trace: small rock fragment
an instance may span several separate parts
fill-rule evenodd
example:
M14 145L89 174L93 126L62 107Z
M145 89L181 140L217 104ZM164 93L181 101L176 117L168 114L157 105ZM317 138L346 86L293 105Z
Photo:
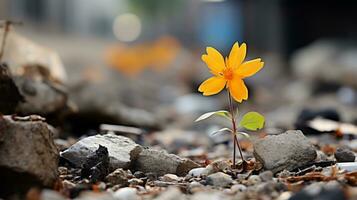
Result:
M135 166L136 170L139 170L145 172L153 172L159 175L163 175L168 173L175 174L182 176L184 176L192 169L199 166L199 165L189 159L185 159L173 154L169 154L164 151L157 150L146 148L148 149L143 149L141 153L139 154L138 158L135 162Z
M355 160L355 156L354 152L353 152L350 150L346 148L337 148L335 153L334 155L338 163L339 162L354 162Z
M128 175L126 171L120 168L118 168L113 172L108 175L106 175L108 176L104 179L112 185L121 185L126 186L128 183L128 179L127 177Z
M109 172L109 163L108 150L107 148L100 145L99 146L99 147L95 152L88 156L83 165L82 164L81 176L86 177L88 177L92 183L103 180L108 174Z
M229 186L232 182L233 181L231 177L231 176L228 175L222 172L219 172L212 174L206 177L207 184L212 185L218 187L225 187Z
M278 172L284 169L288 170L292 170L297 167L302 166L314 160L317 155L314 147L310 144L309 140L305 137L301 131L297 130L290 130L278 135L272 135L253 141L254 145L254 156L264 165L265 169L270 170L274 173Z

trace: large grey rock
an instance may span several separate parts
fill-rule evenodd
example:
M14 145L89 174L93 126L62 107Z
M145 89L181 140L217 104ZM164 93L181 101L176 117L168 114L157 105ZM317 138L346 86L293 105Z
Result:
M152 128L156 128L161 127L157 116L146 110L135 107L128 106L121 101L118 97L124 95L115 93L112 92L118 90L113 82L94 83L89 81L84 82L69 88L69 96L70 100L74 102L78 106L78 110L77 117L87 119L104 123L111 123L128 125L142 127Z
M147 148L145 148L139 155L138 159L135 162L135 168L140 171L147 172L152 172L158 175L162 175L170 173L179 175L180 176L185 176L191 169L199 167L198 164L188 159L185 159L173 154L168 154L166 151Z
M253 141L254 147L254 156L263 164L265 169L270 170L275 173L284 169L291 170L297 167L302 166L312 161L316 158L317 154L315 149L308 139L304 136L302 132L298 130L290 130L278 135L270 135L260 139Z
M105 135L98 135L87 137L79 141L66 150L60 153L61 156L78 167L81 167L85 160L88 155L94 152L98 149L99 145L101 145L107 148L109 153L110 163L110 169L113 170L119 168L128 169L131 163L131 161L136 159L143 148L127 137L119 136L112 134L107 134Z
M9 188L0 188L5 190L10 189L14 184L16 189L20 190L20 187L35 184L39 184L46 186L52 186L57 179L58 157L58 150L54 143L51 131L46 123L41 121L27 121L23 120L19 121L14 121L11 116L0 116L0 177L2 183Z
M357 51L356 47L353 43L344 41L334 40L319 40L297 51L292 55L291 64L295 73L303 80L313 82L317 81L321 81L334 82L352 86L357 86L357 82L354 80L357 75L357 69L355 66L357 59Z

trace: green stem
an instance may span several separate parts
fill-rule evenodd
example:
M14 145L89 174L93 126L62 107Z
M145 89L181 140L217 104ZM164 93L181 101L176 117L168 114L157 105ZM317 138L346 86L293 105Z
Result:
M237 167L236 166L235 158L236 156L236 146L238 146L239 151L242 161L244 161L244 157L243 156L241 147L239 143L236 135L237 131L236 123L235 118L233 102L231 95L229 92L230 91L226 91L228 92L229 101L229 105L230 111L232 118L233 138L234 142L233 157L233 168Z

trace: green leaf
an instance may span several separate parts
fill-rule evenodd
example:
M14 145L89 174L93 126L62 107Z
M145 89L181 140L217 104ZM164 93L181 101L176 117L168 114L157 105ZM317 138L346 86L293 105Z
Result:
M231 119L231 116L229 112L224 110L218 110L220 111L209 112L202 115L194 121L196 122L207 119L208 118L214 115L216 115L224 117L228 119Z
M218 133L220 133L225 131L232 132L230 133L234 132L230 129L228 128L224 128L220 129L211 133L212 136Z
M246 129L251 131L255 131L259 129L263 128L265 120L264 118L265 117L260 114L256 112L249 112L245 114L239 124L240 126L245 128Z
M250 135L244 132L237 132L237 133L242 135L247 138L250 138Z

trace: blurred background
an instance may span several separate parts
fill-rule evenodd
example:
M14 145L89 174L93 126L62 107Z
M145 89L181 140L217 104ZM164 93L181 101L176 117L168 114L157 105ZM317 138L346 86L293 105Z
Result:
M204 112L227 108L225 92L213 97L204 97L197 92L198 85L210 75L207 68L200 59L207 46L213 46L227 56L235 41L248 43L248 59L261 57L265 63L265 67L255 76L247 80L249 91L249 100L240 105L240 111L255 110L264 114L267 118L266 122L267 132L282 129L294 128L298 117L305 112L328 109L339 115L341 121L356 123L357 32L357 1L308 1L286 0L263 1L231 0L70 0L0 0L0 18L23 23L12 27L4 60L11 64L13 73L19 72L17 65L18 57L24 56L18 51L35 52L26 62L33 64L41 64L63 86L68 97L66 104L70 111L62 120L53 120L53 125L64 126L64 130L72 134L84 135L98 129L101 124L106 123L128 125L153 130L169 129L176 128L186 130L212 130L212 124L225 124L220 121L194 124L193 120ZM43 115L49 116L63 108L59 107ZM13 48L10 47L12 43L20 44ZM29 43L40 50L28 47ZM11 33L22 39L10 37ZM19 40L24 43L15 43Z

